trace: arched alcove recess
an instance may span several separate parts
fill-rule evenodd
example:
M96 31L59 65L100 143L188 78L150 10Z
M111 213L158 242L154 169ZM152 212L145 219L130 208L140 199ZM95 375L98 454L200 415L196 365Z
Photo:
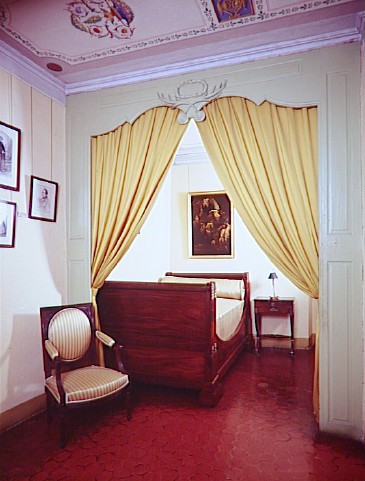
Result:
M362 342L362 221L361 209L360 112L360 61L359 46L353 44L327 48L316 51L206 71L200 76L210 85L220 85L222 81L228 80L223 95L243 97L259 104L266 99L277 105L300 106L318 105L319 203L319 254L320 302L319 315L321 326L320 351L320 430L349 436L356 439L361 439L363 420L362 367L363 363ZM192 75L182 78L166 79L71 96L67 100L68 154L68 246L69 302L81 302L90 298L90 136L111 130L126 121L131 121L150 108L162 104L156 92L170 92L172 85L179 85L184 81L194 80Z
M259 106L241 97L222 97L210 102L202 109L191 102L198 96L183 96L185 110L182 116L174 109L158 107L143 114L132 125L127 123L112 132L92 139L92 247L92 284L94 305L97 290L124 255L140 230L151 208L184 131L178 124L186 124L190 117L196 120L202 139L219 176L242 219L258 244L276 267L300 289L313 298L318 299L318 186L317 155L318 147L317 107L296 108L277 106L266 101ZM315 412L318 418L318 399L316 395L314 401ZM208 93L207 82L197 82Z

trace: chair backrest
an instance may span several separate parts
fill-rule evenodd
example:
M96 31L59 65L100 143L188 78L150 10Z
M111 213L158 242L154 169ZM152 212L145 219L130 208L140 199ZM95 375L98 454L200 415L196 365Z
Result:
M60 357L67 361L73 361L83 356L89 348L92 335L90 321L84 312L76 308L67 308L60 311L53 316L48 327L48 338L56 348L58 350Z
M44 368L47 377L50 375L51 370L54 366L44 347L45 340L50 340L57 350L61 359L66 362L61 370L75 369L73 368L97 363L94 338L95 328L92 305L89 303L84 304L50 307L44 307L40 309L41 317L43 349Z

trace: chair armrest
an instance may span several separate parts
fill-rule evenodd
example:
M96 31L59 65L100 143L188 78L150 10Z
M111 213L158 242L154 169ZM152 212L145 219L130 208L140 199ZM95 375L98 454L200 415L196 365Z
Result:
M65 363L59 357L59 353L57 349L50 340L46 339L44 345L45 343L45 349L47 353L53 362L54 367L52 371L52 375L54 375L56 379L56 383L57 387L60 397L60 404L65 405L66 394L62 384L61 374L62 370L62 365Z
M45 349L50 358L54 361L59 355L59 353L55 346L54 346L50 340L46 340L45 343Z
M117 364L118 368L119 371L125 374L128 374L128 372L124 366L124 365L121 358L121 352L123 348L123 346L119 344L115 344L112 349L113 349L115 360Z
M123 348L123 346L119 344L116 344L115 340L111 337L104 333L100 331L96 330L95 334L98 340L99 340L106 346L112 348L117 366L119 371L125 374L129 374L125 368L121 358L121 351Z
M105 346L109 347L113 347L114 343L115 345L115 340L106 334L100 331L96 330L95 334L98 340L100 340Z

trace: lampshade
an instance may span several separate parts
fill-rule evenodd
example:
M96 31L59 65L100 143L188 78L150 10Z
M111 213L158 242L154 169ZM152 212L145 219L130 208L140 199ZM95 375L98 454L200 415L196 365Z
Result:
M273 293L271 297L272 300L276 300L279 298L276 296L275 289L275 281L278 277L276 273L277 272L271 272L269 275L268 280L269 278L272 282L272 285Z
M269 279L273 280L278 278L277 274L275 272L271 272L269 275L268 279Z

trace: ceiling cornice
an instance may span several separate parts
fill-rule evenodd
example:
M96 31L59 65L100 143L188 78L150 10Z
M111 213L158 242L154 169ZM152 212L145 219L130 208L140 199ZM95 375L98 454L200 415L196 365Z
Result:
M66 93L66 89L64 84L43 69L38 66L33 62L20 54L17 51L0 40L0 67L16 77L17 77L24 81L36 89L54 99L65 105Z
M229 66L266 58L290 54L301 53L307 51L340 44L354 42L360 42L361 38L361 34L357 28L350 28L339 31L302 38L294 41L283 41L243 50L237 51L181 62L173 63L148 69L144 69L108 77L101 79L69 84L66 87L66 95L92 91L152 80L186 74L209 69Z
M188 165L201 163L205 163L211 161L202 143L201 142L196 144L181 144L174 158L174 165Z

